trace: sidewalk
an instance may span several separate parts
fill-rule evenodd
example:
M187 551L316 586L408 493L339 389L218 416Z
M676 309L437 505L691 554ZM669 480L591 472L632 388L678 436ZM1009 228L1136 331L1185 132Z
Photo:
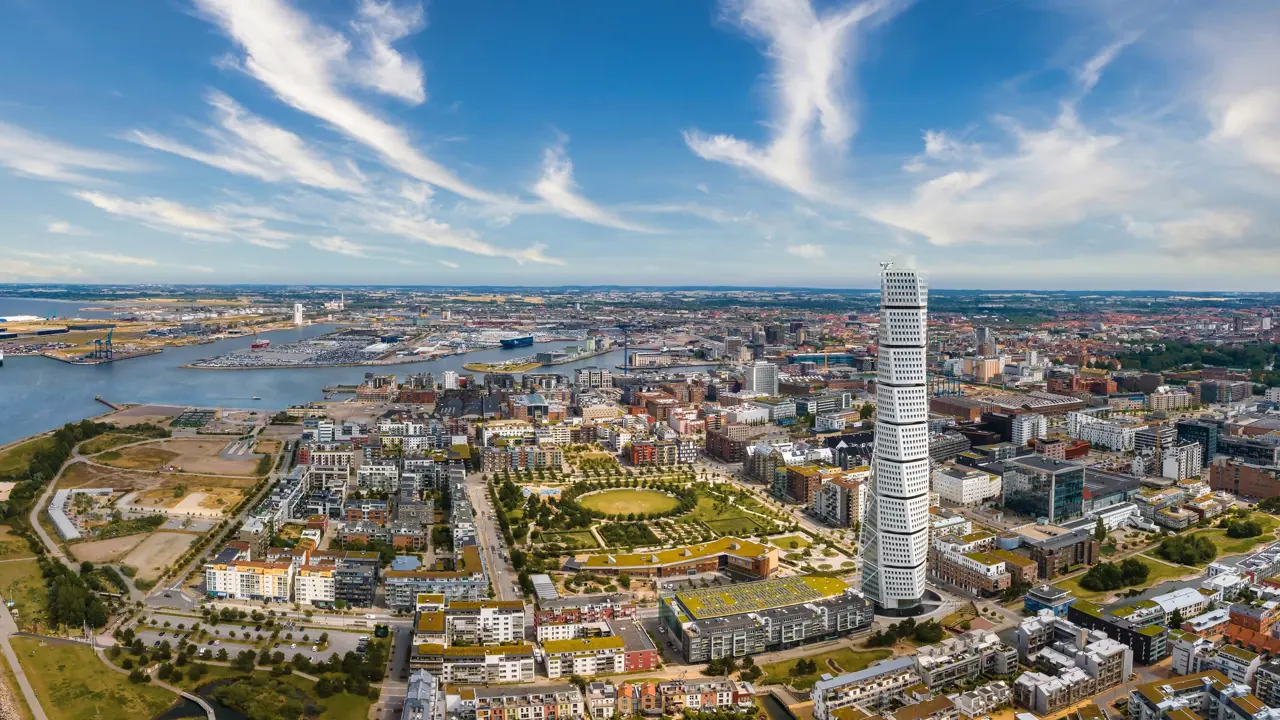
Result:
M49 720L46 715L33 688L28 680L15 652L12 647L9 638L18 631L16 624L4 603L0 602L0 646L11 667L21 691L36 720Z

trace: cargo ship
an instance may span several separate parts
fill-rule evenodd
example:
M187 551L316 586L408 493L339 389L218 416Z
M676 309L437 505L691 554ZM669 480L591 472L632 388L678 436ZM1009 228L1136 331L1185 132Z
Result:
M532 346L534 342L533 335L513 338L503 339L500 341L503 348L507 349Z
M270 346L270 341L265 339L259 339L255 332L253 341L251 344L251 349L255 350L264 349Z

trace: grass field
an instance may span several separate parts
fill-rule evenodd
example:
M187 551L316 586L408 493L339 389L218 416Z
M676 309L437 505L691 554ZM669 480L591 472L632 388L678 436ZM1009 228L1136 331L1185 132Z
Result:
M642 489L616 488L589 494L578 498L578 503L588 509L610 514L647 513L657 513L668 512L679 506L679 500L656 490Z
M758 685L787 684L798 690L809 690L824 672L835 675L862 670L877 661L888 657L893 653L887 649L879 649L860 651L845 648L805 658L761 665L763 675ZM813 660L817 666L816 671L812 674L793 676L790 671L800 659Z
M35 557L27 541L23 538L13 534L11 526L5 525L0 525L0 559L7 560L21 558Z
M148 684L131 684L125 675L104 666L87 646L62 643L41 646L38 640L15 636L12 641L15 651L48 716L53 720L137 720L154 717L175 703L178 697L166 691Z
M78 449L82 455L91 455L111 450L123 445L144 439L136 436L114 433L108 433L85 441L81 443Z
M776 538L771 538L769 542L778 548L786 550L807 548L811 543L807 538L801 535L793 535L795 534ZM794 541L795 545L791 545Z
M754 535L761 529L755 519L749 516L731 518L705 521L706 525L720 535Z
M51 446L53 442L52 437L40 437L13 446L7 450L0 452L0 476L18 474L25 469L31 458L38 450Z
M1078 581L1083 575L1054 583L1055 587L1070 590L1078 599L1093 600L1112 595L1117 595L1129 589L1142 589L1154 586L1166 580L1189 574L1194 571L1187 568L1168 564L1162 561L1153 559L1144 555L1133 556L1148 566L1149 570L1148 580L1143 585L1101 592L1088 590L1080 587Z
M0 596L9 601L13 601L18 612L15 618L20 628L27 628L36 622L43 623L46 613L48 597L44 579L37 562L33 559L25 561L0 563Z
M590 532L585 531L569 531L553 533L543 533L540 542L544 544L557 543L565 545L572 549L590 549L599 548L598 544Z
M1228 538L1226 528L1214 528L1194 532L1191 536L1199 536L1206 537L1217 547L1219 556L1250 552L1256 545L1275 540L1274 536L1269 533L1250 538Z

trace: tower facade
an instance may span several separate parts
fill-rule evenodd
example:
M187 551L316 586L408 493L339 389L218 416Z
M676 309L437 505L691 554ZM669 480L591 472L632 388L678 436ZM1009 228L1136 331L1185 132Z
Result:
M925 589L929 528L929 463L928 400L926 374L927 317L927 284L916 271L893 269L891 263L882 263L881 288L881 311L878 345L877 409L872 482L865 525L862 532L862 589L864 596L875 604L878 612L893 615L907 615L920 608Z

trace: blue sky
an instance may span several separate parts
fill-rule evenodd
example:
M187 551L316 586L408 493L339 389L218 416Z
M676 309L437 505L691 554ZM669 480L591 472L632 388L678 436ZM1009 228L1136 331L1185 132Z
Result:
M486 0L121 0L110 2L0 2L0 282L265 282L475 284L619 283L870 286L880 259L914 262L944 288L1277 289L1277 196L1280 192L1280 6L1261 0L1177 4L1156 0L690 0L525 2Z

